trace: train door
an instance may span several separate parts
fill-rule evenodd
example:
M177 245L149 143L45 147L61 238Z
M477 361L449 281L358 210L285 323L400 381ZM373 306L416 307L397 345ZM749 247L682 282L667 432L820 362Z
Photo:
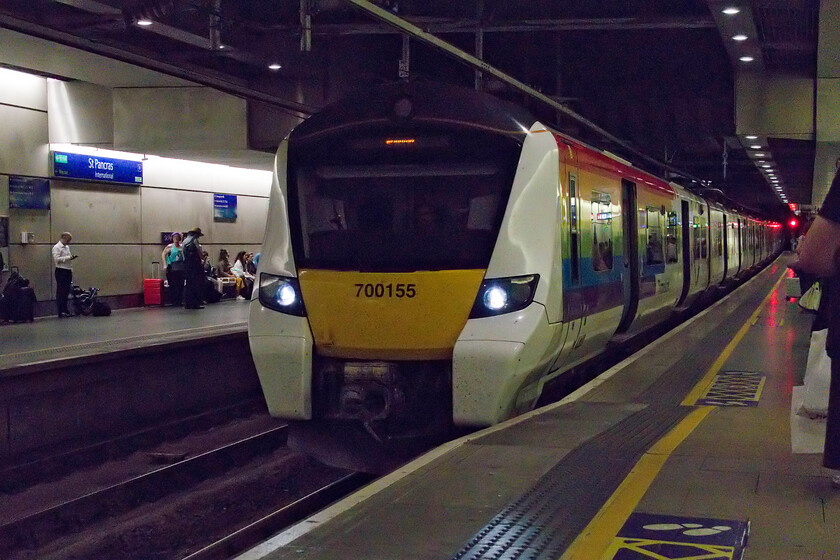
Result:
M638 244L639 243L638 224L637 197L636 184L626 179L622 179L622 225L624 234L623 239L623 295L624 307L617 331L619 333L625 332L630 326L636 314L639 298L639 282L640 270Z
M722 258L724 274L724 279L729 277L729 267L730 263L729 250L728 225L727 214L723 213L721 226L722 238Z
M692 279L692 271L693 255L691 251L691 230L690 208L688 200L681 200L681 210L682 249L683 283L682 290L678 301L678 305L682 305L688 295Z
M566 325L567 330L563 338L563 352L567 351L579 337L584 319L585 312L584 305L584 293L581 274L581 251L582 235L581 198L578 159L574 147L566 145L568 156L565 163L563 175L567 185L566 189L568 214L567 229L564 236L568 241L563 246L563 321Z
M696 207L696 211L692 217L691 231L692 241L692 277L700 290L704 290L708 286L709 278L708 249L708 215L705 209L705 204L701 203L695 203Z

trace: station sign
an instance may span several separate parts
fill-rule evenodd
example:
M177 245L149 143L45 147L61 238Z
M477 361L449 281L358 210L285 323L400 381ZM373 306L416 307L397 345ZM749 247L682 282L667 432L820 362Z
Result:
M52 163L52 176L56 178L112 183L141 185L143 181L143 165L141 161L125 160L86 154L80 154L52 151L51 155Z

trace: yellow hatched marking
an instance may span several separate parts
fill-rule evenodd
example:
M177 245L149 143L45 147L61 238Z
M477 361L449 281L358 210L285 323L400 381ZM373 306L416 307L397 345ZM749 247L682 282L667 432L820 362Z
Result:
M658 560L704 560L719 559L732 560L736 549L730 546L666 541L623 537L616 537L602 558L606 560L612 560L620 551L629 551L637 553L640 558L648 558ZM683 547L687 555L673 556L666 556L646 548L661 544Z
M713 400L733 402L759 402L767 377L756 374L741 375L737 374L721 374L716 377L714 382L705 395L702 396L700 400L706 401ZM704 404L712 404L705 401Z

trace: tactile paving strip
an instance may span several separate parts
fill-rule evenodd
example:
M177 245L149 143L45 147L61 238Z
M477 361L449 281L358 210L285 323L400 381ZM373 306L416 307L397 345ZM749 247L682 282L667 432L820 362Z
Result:
M623 480L644 452L690 412L691 407L660 407L650 406L634 414L572 451L539 480L532 489L503 509L454 556L452 560L479 560L558 559L581 532Z

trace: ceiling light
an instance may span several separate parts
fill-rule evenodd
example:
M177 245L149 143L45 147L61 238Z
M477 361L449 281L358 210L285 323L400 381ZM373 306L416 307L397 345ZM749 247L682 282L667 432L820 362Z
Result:
M766 168L770 168L773 167L769 164L765 164L763 165L762 166L762 167Z
M760 145L751 145L750 148L753 149L760 149L763 147Z
M137 26L149 26L153 24L153 21L149 19L144 18L136 21Z
M744 41L748 39L748 38L746 35L742 34L738 34L732 37L732 39L736 41Z
M721 12L727 15L734 15L740 12L740 9L736 7L728 7L724 9Z
M739 58L740 61L745 62L751 62L755 59L753 57L749 56L743 56Z
M749 140L754 140L758 138L758 136L754 135L748 135L744 137Z
M268 68L271 70L276 71L282 68L281 64L277 63L273 63L268 66Z
M752 154L756 157L763 157L766 155L762 152Z

